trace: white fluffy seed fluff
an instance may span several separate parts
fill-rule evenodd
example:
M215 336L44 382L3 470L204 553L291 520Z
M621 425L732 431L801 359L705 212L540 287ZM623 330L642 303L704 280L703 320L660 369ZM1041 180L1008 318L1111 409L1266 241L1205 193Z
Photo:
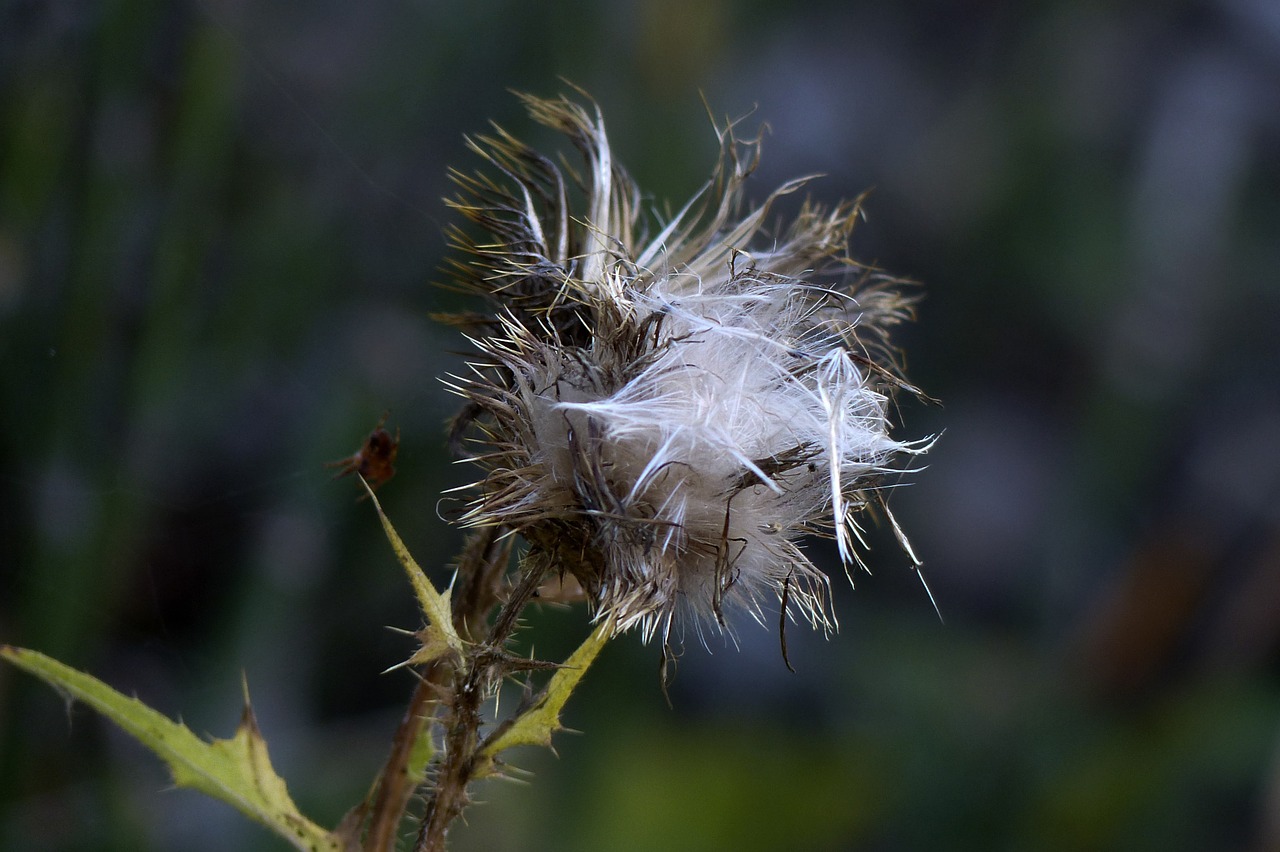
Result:
M480 241L456 229L458 282L490 299L493 315L456 317L480 352L468 378L455 377L450 386L469 401L454 429L486 472L462 520L470 526L495 525L523 536L529 544L524 570L573 575L598 616L667 640L675 615L684 607L723 627L725 606L739 605L761 620L774 600L821 628L833 626L827 602L828 580L798 545L805 533L833 535L846 568L859 563L857 513L882 501L885 475L900 471L899 460L926 447L892 439L887 413L892 392L906 385L895 366L887 331L912 312L898 281L860 268L845 254L859 206L849 203L829 212L806 202L790 227L765 242L764 220L771 201L803 184L787 183L758 208L740 216L742 184L754 165L759 142L739 142L728 127L719 131L722 155L712 181L649 239L641 233L639 192L612 157L600 114L567 99L525 98L533 118L566 133L587 161L583 176L549 160L502 132L470 142L498 176L453 174L462 191L454 206L489 235ZM583 212L572 213L570 195L584 195Z

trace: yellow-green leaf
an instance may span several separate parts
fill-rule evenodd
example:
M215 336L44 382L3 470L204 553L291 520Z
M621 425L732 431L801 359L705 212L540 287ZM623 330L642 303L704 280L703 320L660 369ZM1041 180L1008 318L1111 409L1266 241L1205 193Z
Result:
M295 848L309 852L342 852L345 844L329 832L302 816L288 795L285 783L271 768L265 740L261 736L247 698L239 727L232 738L207 742L185 727L135 699L125 696L99 680L36 651L0 645L0 656L103 714L158 755L168 765L177 786L192 788L228 803L289 841Z
M550 746L553 734L560 729L560 714L571 693L606 643L613 636L614 626L612 619L599 624L596 629L551 677L535 701L523 713L496 729L482 745L477 756L477 765L484 768L477 775L489 774L497 756L502 750L521 745L535 745Z
M427 778L428 769L435 754L435 747L433 737L433 730L431 724L423 724L419 731L412 746L406 766L406 772L415 787L425 782Z
M463 643L453 627L449 588L443 594L437 590L412 556L385 514L369 484L360 478L378 514L387 537L399 561L406 572L427 622L426 627L418 634L422 641L422 648L407 662L416 664L426 662L449 653L463 654Z

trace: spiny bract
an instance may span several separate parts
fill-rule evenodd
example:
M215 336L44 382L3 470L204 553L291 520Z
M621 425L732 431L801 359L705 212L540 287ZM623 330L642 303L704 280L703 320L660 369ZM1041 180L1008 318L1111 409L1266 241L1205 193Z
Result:
M828 581L796 543L806 533L833 534L847 569L857 561L855 514L881 499L884 477L899 457L923 451L924 445L891 439L886 411L891 393L904 384L887 333L912 312L895 279L871 273L847 257L848 240L860 210L855 202L827 210L805 202L791 226L766 239L764 221L771 202L802 187L802 179L780 187L759 207L741 214L743 183L754 166L760 143L735 140L730 126L718 130L722 153L711 180L684 208L645 236L638 188L613 158L600 112L569 100L521 96L534 120L565 133L584 158L583 173L538 154L502 130L468 141L491 171L451 175L461 192L452 205L488 235L479 241L454 228L457 283L488 298L493 314L456 317L480 352L470 376L449 382L469 402L455 423L455 437L468 436L472 458L487 471L461 521L470 526L494 525L520 534L529 542L525 571L570 573L581 585L596 615L667 641L680 602L723 627L725 605L740 605L760 619L767 600L794 607L815 627L829 628Z

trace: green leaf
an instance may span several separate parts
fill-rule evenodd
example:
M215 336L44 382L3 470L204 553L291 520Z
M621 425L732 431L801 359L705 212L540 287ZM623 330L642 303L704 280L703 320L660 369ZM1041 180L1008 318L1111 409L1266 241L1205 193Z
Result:
M405 770L415 788L427 780L428 769L435 754L432 725L424 724L420 729L414 741Z
M103 714L158 755L169 767L176 786L192 788L228 803L289 841L295 848L309 852L343 852L345 844L334 835L302 816L288 795L285 782L272 769L264 742L246 696L245 707L234 737L206 742L184 725L177 723L138 700L121 694L99 680L35 651L9 646L0 646L0 656Z
M522 745L551 746L552 734L561 729L560 714L571 693L614 632L613 620L607 620L599 625L596 629L551 677L542 691L524 712L495 729L481 746L477 754L478 777L491 774L498 754L505 749Z
M406 572L427 622L426 628L416 633L423 645L404 665L425 663L448 654L463 655L463 642L454 629L451 610L449 588L443 593L439 593L412 556L385 514L373 491L361 476L361 481L378 514L387 537L399 561Z

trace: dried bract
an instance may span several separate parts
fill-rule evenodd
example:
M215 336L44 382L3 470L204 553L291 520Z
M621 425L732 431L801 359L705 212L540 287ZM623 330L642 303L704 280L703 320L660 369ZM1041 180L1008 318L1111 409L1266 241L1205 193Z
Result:
M667 641L676 613L686 607L724 627L724 609L735 604L762 618L766 603L779 600L817 627L831 627L827 579L797 543L810 532L834 536L847 569L858 562L856 514L881 500L885 479L900 458L925 448L890 437L887 410L893 390L906 386L896 367L888 332L912 312L897 280L868 271L848 258L847 245L860 209L853 202L828 210L807 202L782 233L766 234L766 216L773 200L798 190L805 181L786 183L758 207L742 212L743 183L755 164L759 142L735 140L730 126L718 130L722 152L712 179L683 209L645 233L640 192L612 155L600 111L569 100L522 97L534 120L565 133L586 162L581 172L539 154L500 129L469 142L489 167L475 174L453 173L460 192L452 205L486 235L478 240L459 227L451 235L461 255L453 262L458 284L487 297L492 313L455 317L480 352L467 377L452 377L451 387L469 402L454 427L472 459L486 470L461 521L470 526L494 525L519 534L529 542L525 571L571 573L597 614Z

